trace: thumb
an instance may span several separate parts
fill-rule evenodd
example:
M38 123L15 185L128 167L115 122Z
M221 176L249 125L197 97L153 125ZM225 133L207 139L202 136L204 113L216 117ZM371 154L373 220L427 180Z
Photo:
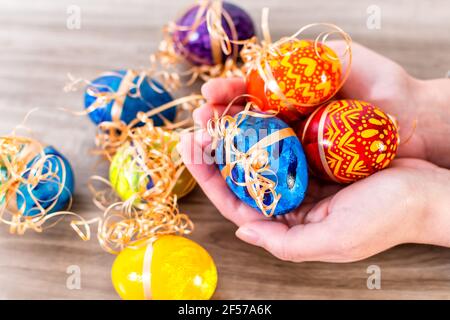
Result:
M326 220L319 223L301 224L290 228L282 222L266 220L264 221L255 221L244 224L236 231L236 236L247 243L263 248L276 257L282 260L295 262L308 261L318 261L322 259L332 247L332 240L329 235L331 234Z

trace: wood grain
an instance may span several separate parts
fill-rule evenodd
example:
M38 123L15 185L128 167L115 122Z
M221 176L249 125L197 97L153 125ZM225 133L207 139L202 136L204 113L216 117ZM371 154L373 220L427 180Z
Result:
M88 79L105 70L129 67L134 68L146 66L148 56L157 46L162 25L176 16L191 1L123 0L1 0L0 5L0 117L1 133L6 134L22 120L27 111L35 107L48 108L33 115L29 124L37 138L58 148L69 158L75 169L77 178L74 210L89 218L98 214L86 189L87 178L93 173L94 163L88 152L93 146L94 128L87 117L80 118L53 111L58 107L67 107L77 111L82 108L81 93L66 94L62 90L69 72ZM429 246L407 245L398 247L361 262L348 264L303 263L297 264L278 261L262 250L246 245L234 237L236 227L224 219L210 203L199 188L181 202L182 209L190 214L196 225L196 229L192 237L208 249L217 263L220 279L214 299L318 299L333 298L380 299L409 298L420 299L437 298L450 299L450 250ZM312 22L334 22L351 34L354 39L397 61L412 74L421 78L443 77L450 68L450 42L448 36L450 3L444 0L434 1L375 1L381 10L381 30L369 30L366 26L368 0L323 2L288 0L248 0L240 2L258 22L263 5L271 8L270 24L274 39L292 33L300 26ZM102 251L95 240L85 243L78 239L67 224L62 223L42 234L27 233L24 237L10 236L5 225L0 227L0 299L117 299L110 280L110 268L114 257ZM79 265L82 273L82 290L70 290L66 288L66 268L71 265ZM367 290L367 267L373 264L380 266L382 271L382 290ZM67 7L72 4L80 6L82 15L80 31L66 29Z

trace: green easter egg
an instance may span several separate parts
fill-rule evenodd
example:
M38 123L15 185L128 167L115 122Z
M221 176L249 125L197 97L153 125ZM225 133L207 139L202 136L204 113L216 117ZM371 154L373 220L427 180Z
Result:
M118 150L112 160L110 167L109 177L112 186L122 200L125 201L137 193L145 192L154 186L154 183L151 177L145 174L144 170L140 168L138 163L133 158L133 151L129 144L127 143ZM193 190L196 184L195 180L186 168L185 168L176 182L172 191L175 194L180 198L186 195ZM176 132L164 132L164 142L168 144L168 151L172 152L179 141ZM162 147L156 143L153 148L157 149ZM173 156L179 156L178 154Z
M112 186L122 200L125 201L135 194L139 192L140 179L141 179L143 173L133 159L127 144L118 150L113 159L110 166L110 170L109 175Z

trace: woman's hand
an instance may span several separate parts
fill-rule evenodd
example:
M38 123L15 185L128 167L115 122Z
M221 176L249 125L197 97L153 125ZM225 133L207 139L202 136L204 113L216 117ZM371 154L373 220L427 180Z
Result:
M400 125L401 143L398 156L416 158L427 160L443 167L450 168L450 146L448 139L450 132L450 79L420 80L411 77L401 66L381 55L356 43L352 43L353 58L348 79L338 94L338 98L357 99L370 102L396 118ZM340 41L331 41L327 44L339 53L345 51L345 44Z
M401 243L414 242L450 246L450 201L446 200L450 191L450 172L424 160L406 159L395 160L389 168L346 187L322 182L312 179L305 199L300 208L284 216L268 219L239 200L226 185L212 159L206 157L210 142L208 135L201 131L183 136L179 148L185 164L209 198L224 216L238 225L237 236L248 243L264 248L280 259L292 261L315 261L346 262L362 259ZM399 66L361 46L355 45L352 72L341 92L345 97L362 99L371 102L396 116L401 123L414 120L422 111L417 93L421 84L425 93L427 85L408 76ZM233 98L245 93L245 83L239 79L216 79L205 84L201 92L209 102L194 112L194 121L204 127L216 108L219 114ZM420 158L430 158L427 131L422 129L420 120L415 131L411 130L408 134L413 136L407 144L400 147L400 154ZM444 119L433 129L439 138L444 135L441 131L449 125L449 119ZM369 73L369 67L360 60L369 60L379 65ZM450 152L448 143L440 146L442 156ZM234 106L229 113L238 112L243 106ZM447 160L444 156L436 160L445 164ZM379 73L386 75L386 80L382 81Z

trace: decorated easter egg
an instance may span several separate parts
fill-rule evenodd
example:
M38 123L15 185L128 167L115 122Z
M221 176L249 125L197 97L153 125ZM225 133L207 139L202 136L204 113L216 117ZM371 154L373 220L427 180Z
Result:
M396 123L393 118L378 108L369 103L356 100L338 100L321 107L314 112L307 120L299 133L307 158L310 169L317 177L341 183L349 183L366 177L388 166L395 156L399 142L399 137Z
M216 36L211 36L206 19L207 11L211 10L212 2L205 2L206 5L196 5L189 9L177 22L177 30L173 34L173 39L176 51L186 58L190 62L196 65L214 65L224 63L227 57L233 55L237 56L240 46L231 43L231 53L227 55L222 51L220 39ZM222 2L222 6L219 8L221 12L221 25L223 30L231 41L239 41L248 39L254 36L255 33L253 23L249 15L241 8L228 2Z
M268 54L262 61L261 68L250 69L247 76L247 93L254 96L253 101L263 110L276 110L281 118L289 123L313 112L317 106L325 102L335 95L340 86L342 70L340 60L334 51L323 43L307 40L292 39L282 43L278 48L279 54Z
M24 216L34 216L42 212L41 207L45 210L45 213L49 213L66 210L71 200L74 190L74 175L71 165L65 157L51 146L48 146L43 149L43 153L35 156L27 165L27 169L23 172L22 176L30 182L36 179L36 181L31 183L21 183L17 190L16 199L17 207Z
M234 117L235 122L228 124L226 136L220 140L215 151L217 165L228 185L237 197L250 206L260 211L266 215L279 215L287 213L298 207L304 198L308 182L307 166L305 156L301 145L293 130L283 121L274 117L268 118L240 113Z
M145 171L137 160L135 154L128 143L119 148L111 163L109 175L111 184L122 200L126 201L132 196L150 189L154 187L154 182L151 176L145 172ZM185 167L177 180L173 188L172 192L180 198L186 195L194 189L196 181ZM168 161L179 159L179 155L175 147L179 140L179 135L175 132L164 131L164 139L168 146ZM161 147L156 144L152 146L157 149Z
M102 74L88 85L85 92L85 107L92 121L97 124L104 122L121 121L128 124L136 118L139 112L147 112L164 104L171 102L173 98L163 87L160 83L147 77L143 77L132 70L120 70ZM163 124L163 118L172 121L175 119L176 113L175 106L152 116L155 125L159 126ZM139 122L137 125L143 124Z
M125 248L116 258L112 267L112 282L117 292L122 299L133 300L153 299L158 300L176 300L209 299L214 293L217 283L217 272L215 264L212 258L206 250L195 242L184 237L172 235L164 235L148 245L144 240L132 246Z

